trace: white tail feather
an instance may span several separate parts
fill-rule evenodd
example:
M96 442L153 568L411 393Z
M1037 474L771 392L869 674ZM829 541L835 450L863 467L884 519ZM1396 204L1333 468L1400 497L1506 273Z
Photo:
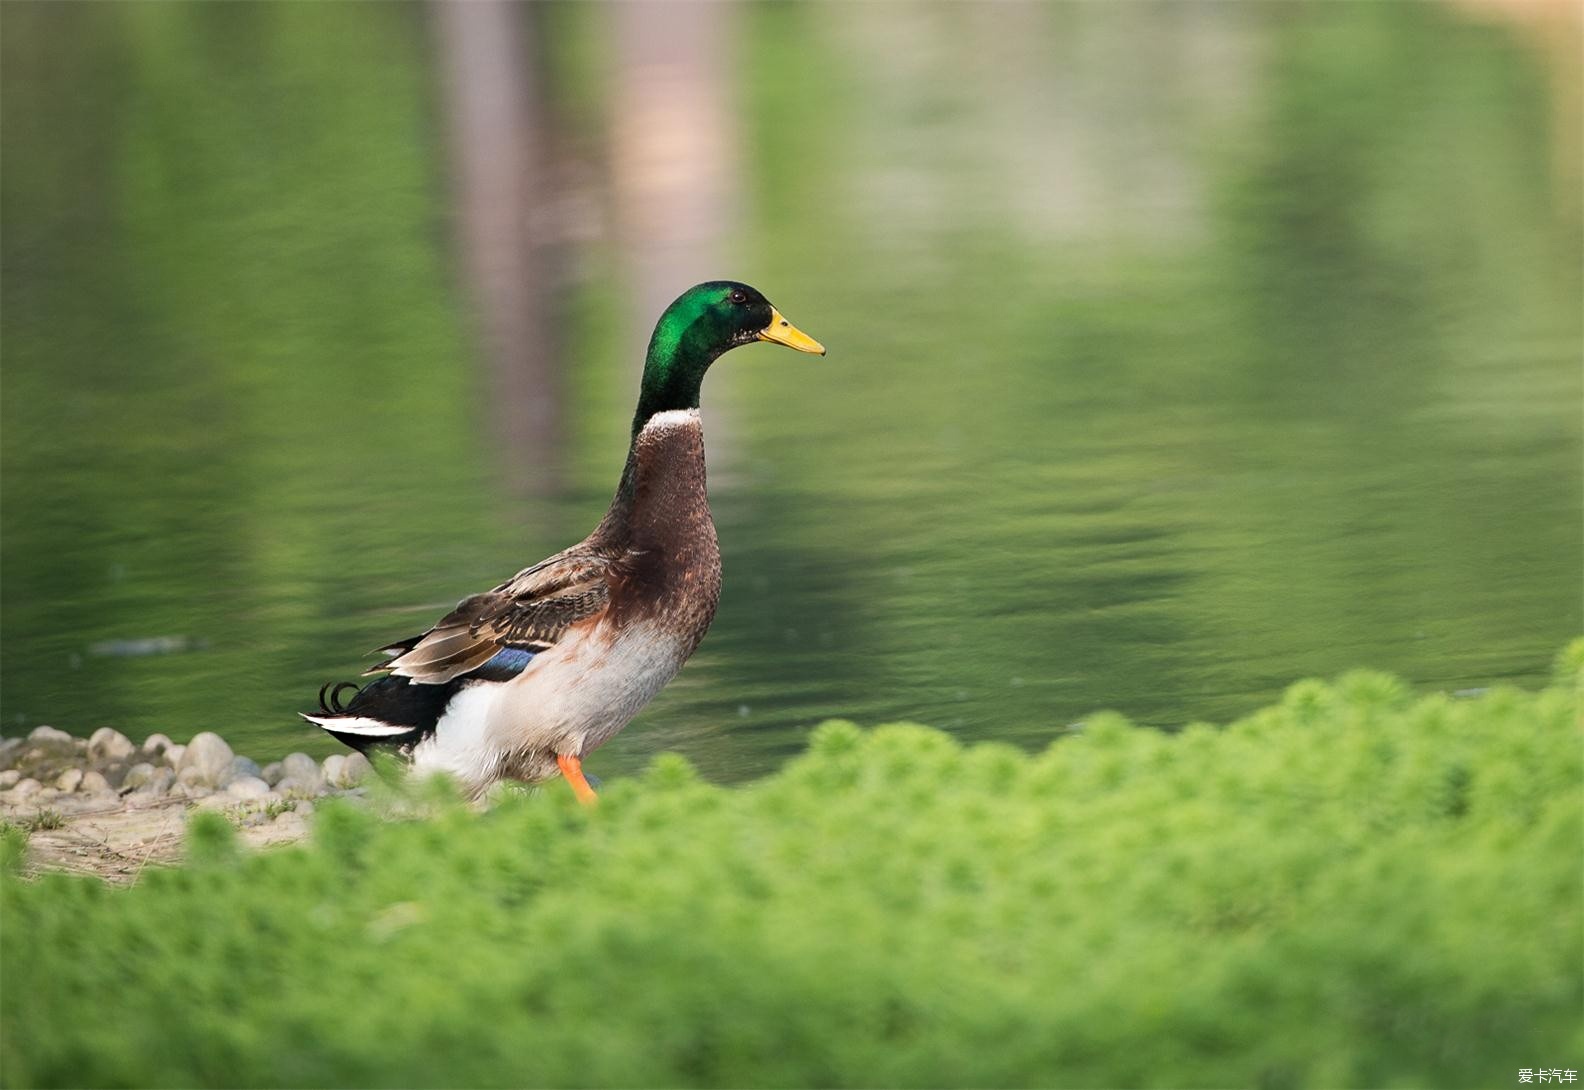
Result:
M395 725L364 717L344 717L328 716L320 717L300 713L304 719L330 731L373 737L391 736L407 733L415 729L411 726Z

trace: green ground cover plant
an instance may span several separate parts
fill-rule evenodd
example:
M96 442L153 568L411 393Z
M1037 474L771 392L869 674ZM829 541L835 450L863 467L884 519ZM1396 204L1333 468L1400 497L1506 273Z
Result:
M67 876L16 877L21 834L7 832L1 952L4 1084L12 1086L682 1086L1483 1086L1515 1084L1519 1067L1576 1065L1584 1053L1580 862L1584 840L1578 683L1584 640L1565 653L1556 684L1538 694L1500 688L1471 699L1414 695L1395 678L1367 672L1293 685L1279 703L1221 729L1199 724L1170 735L1100 714L1035 755L995 743L964 748L927 727L824 724L806 752L770 778L737 789L709 785L677 758L661 758L639 779L609 783L598 811L580 811L564 790L504 801L485 814L446 804L421 820L394 821L346 804L321 811L311 844L251 856L216 815L195 817L187 863L121 889Z

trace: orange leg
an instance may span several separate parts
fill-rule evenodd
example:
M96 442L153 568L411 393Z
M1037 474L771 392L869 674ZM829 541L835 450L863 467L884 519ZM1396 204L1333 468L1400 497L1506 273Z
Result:
M582 771L580 757L557 754L557 762L563 776L571 786L579 802L586 806L597 805L598 796L589 784Z

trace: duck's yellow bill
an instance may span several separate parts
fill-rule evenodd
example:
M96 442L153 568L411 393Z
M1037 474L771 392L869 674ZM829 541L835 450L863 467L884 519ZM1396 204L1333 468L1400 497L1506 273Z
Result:
M776 343L806 353L825 355L827 350L820 343L790 324L778 311L772 308L772 316L770 324L756 335L759 340Z

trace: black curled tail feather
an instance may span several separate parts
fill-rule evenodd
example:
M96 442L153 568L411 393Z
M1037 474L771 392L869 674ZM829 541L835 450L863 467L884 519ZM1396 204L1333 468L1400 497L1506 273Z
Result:
M344 681L337 683L328 683L319 690L319 707L327 715L345 714L349 706L342 698L342 693L349 688L353 691L353 701L363 690L357 683L349 681Z

